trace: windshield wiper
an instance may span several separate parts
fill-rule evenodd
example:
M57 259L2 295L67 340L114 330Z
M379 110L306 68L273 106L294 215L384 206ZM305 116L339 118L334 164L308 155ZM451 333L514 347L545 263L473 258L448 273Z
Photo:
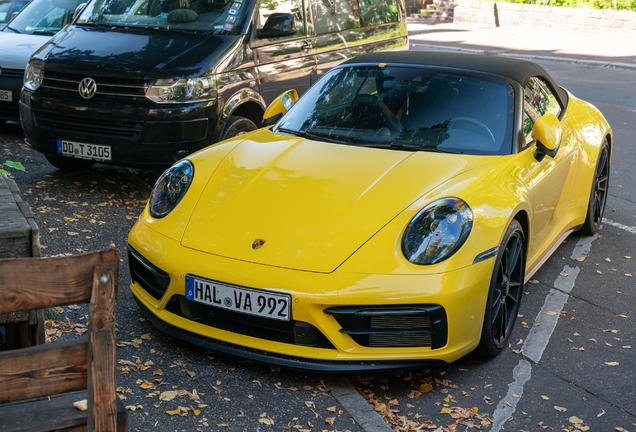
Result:
M390 143L390 148L401 150L416 151L420 151L440 153L463 154L463 152L458 152L447 150L441 150L435 147L425 146L416 146L395 142Z
M342 144L349 144L348 142L327 137L313 134L309 132L303 131L298 131L290 129L282 128L278 128L277 131L278 132L286 133L314 140L323 141Z
M6 28L18 34L21 34L21 32L7 25Z

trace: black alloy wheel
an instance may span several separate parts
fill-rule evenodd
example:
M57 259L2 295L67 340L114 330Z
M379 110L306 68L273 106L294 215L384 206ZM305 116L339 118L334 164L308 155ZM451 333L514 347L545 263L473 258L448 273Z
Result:
M497 255L488 295L481 338L476 352L480 355L486 357L493 357L499 354L505 347L509 339L516 321L522 296L525 273L525 237L519 221L513 220L507 230Z
M606 138L602 144L599 153L590 195L586 219L583 225L579 230L582 235L594 235L598 230L601 224L607 199L609 184L610 165L609 148Z

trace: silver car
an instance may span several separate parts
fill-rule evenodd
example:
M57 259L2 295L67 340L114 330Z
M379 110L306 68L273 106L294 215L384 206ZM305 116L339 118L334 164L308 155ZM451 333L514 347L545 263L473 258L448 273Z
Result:
M77 0L34 0L21 9L0 33L0 123L7 121L19 121L19 113L18 104L25 68L30 57L36 50L64 27L71 22L74 13L81 1ZM17 8L6 6L6 13L10 17ZM5 2L0 2L0 18L4 17Z

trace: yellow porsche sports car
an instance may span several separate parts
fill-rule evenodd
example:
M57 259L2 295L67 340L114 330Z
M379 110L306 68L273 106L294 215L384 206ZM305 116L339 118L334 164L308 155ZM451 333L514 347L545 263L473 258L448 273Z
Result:
M523 285L570 232L577 230L590 235L598 230L607 197L613 139L610 126L596 108L558 87L544 69L534 63L508 58L444 53L398 52L363 55L332 69L298 100L294 90L281 95L266 112L266 117L283 114L276 124L203 149L176 163L158 179L147 206L129 235L131 288L140 308L160 330L178 339L218 351L295 368L329 371L375 370L453 361L475 350L485 356L494 356L505 348L516 320Z

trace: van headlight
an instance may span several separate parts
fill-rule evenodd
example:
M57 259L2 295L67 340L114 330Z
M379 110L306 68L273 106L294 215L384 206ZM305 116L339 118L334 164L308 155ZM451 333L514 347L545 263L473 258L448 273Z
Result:
M193 179L194 172L194 168L191 162L187 160L182 160L171 167L162 174L154 186L149 201L149 209L150 213L153 218L162 218L169 214L179 203L185 195Z
M429 265L438 263L450 257L464 244L472 229L473 219L473 214L467 203L458 198L444 198L431 203L417 213L407 227L402 239L402 251L404 255L411 263L419 265Z
M159 79L150 83L146 90L146 97L151 100L157 103L183 103L198 102L216 99L217 95L215 82L213 76L207 77L189 78Z
M29 90L34 91L41 85L43 78L42 69L34 67L30 64L28 64L25 70L23 82L24 87Z

